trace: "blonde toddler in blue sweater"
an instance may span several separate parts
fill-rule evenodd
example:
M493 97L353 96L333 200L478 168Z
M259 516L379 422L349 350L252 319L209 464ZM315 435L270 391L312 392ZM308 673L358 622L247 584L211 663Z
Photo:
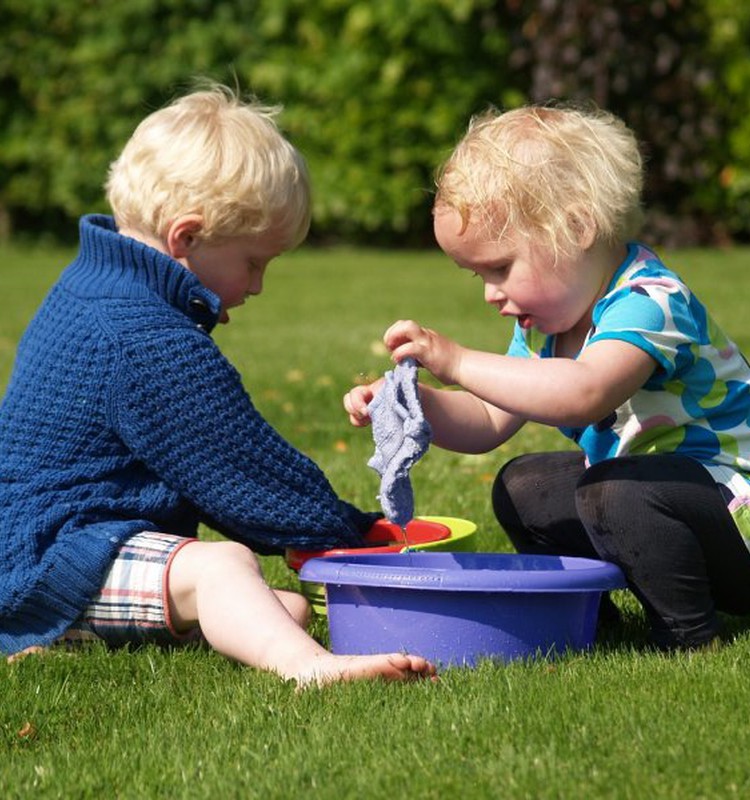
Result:
M373 519L340 499L316 465L282 438L257 412L238 375L210 337L215 324L229 322L229 312L260 292L268 263L305 239L310 220L309 185L304 160L276 128L275 110L243 101L224 87L212 86L185 96L143 120L111 168L106 190L115 217L89 215L81 220L81 251L50 292L22 339L0 414L0 648L8 656L68 636L96 636L110 643L178 642L200 636L226 656L303 684L376 677L397 680L434 675L434 667L423 659L399 653L357 657L332 655L306 633L309 606L300 594L273 590L264 582L255 552L278 552L286 546L325 547L358 543ZM224 534L228 541L204 542L196 537L201 522Z

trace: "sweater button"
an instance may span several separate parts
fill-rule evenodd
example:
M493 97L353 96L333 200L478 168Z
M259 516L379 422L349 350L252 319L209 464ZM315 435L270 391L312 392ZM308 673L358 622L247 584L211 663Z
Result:
M206 302L200 299L196 298L192 298L189 302L189 307L194 311L200 312L204 312L208 310L208 306Z
M208 333L208 329L206 325L201 324L196 325L197 329L201 331L201 332Z

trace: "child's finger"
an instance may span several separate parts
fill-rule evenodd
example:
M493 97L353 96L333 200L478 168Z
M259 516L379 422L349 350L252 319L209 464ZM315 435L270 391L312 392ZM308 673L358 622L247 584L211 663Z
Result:
M363 426L369 424L370 420L368 409L368 404L373 395L368 387L358 387L345 394L343 401L344 407L348 414L351 423L356 426Z
M383 335L383 341L387 344L391 339L396 331L404 324L404 320L398 320L391 324L386 330Z
M395 363L399 363L409 356L415 358L419 361L417 354L417 349L413 342L408 342L399 346L392 350L391 354L391 358Z
M383 340L387 348L392 351L400 345L411 341L419 335L422 330L421 326L413 320L399 320L391 325L386 331L384 335Z

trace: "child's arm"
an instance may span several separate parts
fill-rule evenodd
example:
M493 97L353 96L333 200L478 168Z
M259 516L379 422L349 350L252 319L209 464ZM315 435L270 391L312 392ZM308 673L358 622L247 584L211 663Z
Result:
M479 397L504 410L547 425L576 427L595 423L603 419L642 387L656 367L654 360L644 351L629 343L618 340L604 340L591 345L576 359L565 358L529 359L466 350L457 374L458 381Z
M443 383L459 385L480 400L516 418L557 426L575 426L594 423L604 418L636 392L644 384L655 369L655 361L643 350L621 340L604 340L588 346L577 359L562 358L530 359L493 354L467 349L431 330L409 320L393 324L386 333L384 339L396 362L410 355Z
M508 440L522 427L526 420L521 416L509 413L484 401L468 391L446 391L420 385L420 396L425 414L432 427L434 443L438 446L453 451L472 454L489 452Z
M123 357L116 363L110 386L110 423L129 452L144 465L143 480L148 483L155 476L201 513L201 519L224 535L253 547L281 548L291 546L319 549L359 542L370 518L342 501L317 465L283 438L256 410L237 372L219 352L214 342L199 330L178 325L175 329L160 327L158 340L137 330L123 344ZM191 515L186 503L186 519Z

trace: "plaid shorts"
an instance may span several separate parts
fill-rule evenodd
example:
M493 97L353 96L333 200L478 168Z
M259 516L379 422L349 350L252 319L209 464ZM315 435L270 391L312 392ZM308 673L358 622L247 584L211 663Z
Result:
M64 636L64 640L102 640L112 646L152 643L163 645L180 644L201 638L199 628L182 633L175 631L171 624L168 600L168 578L172 559L182 546L197 540L155 532L144 532L135 535L123 543L107 573L101 590Z

